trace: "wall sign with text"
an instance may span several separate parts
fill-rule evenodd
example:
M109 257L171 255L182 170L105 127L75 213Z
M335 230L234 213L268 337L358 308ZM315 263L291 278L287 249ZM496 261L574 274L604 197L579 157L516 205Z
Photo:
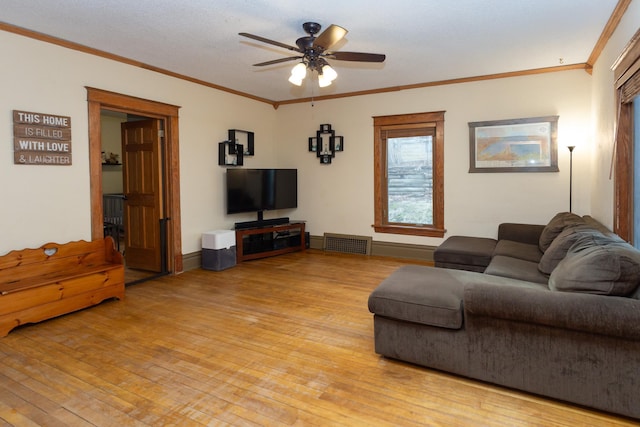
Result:
M48 114L13 110L14 146L14 164L45 165L63 165L68 166L72 164L71 136L71 118L66 116L60 116Z

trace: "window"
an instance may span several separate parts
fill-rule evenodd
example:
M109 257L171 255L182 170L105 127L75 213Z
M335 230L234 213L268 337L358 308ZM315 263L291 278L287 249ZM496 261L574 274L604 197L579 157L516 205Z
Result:
M374 150L375 216L374 228L376 232L439 237L444 237L443 151L444 145L444 112L433 112L401 115L374 117Z

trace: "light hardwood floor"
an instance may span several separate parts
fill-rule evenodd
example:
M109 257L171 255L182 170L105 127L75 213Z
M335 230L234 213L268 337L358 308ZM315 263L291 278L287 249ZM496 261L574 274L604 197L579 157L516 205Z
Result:
M197 270L128 287L124 301L112 301L42 323L18 328L0 340L0 425L95 426L305 425L316 426L352 425L373 426L633 426L633 421L383 358L374 353L372 316L367 309L368 294L393 270L408 261L385 258L325 253L312 250L244 263L222 272Z

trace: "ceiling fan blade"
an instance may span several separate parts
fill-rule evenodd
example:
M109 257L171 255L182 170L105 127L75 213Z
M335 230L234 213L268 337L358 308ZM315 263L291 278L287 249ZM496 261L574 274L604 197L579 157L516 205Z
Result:
M313 47L319 47L326 50L338 42L347 34L347 30L339 26L332 24L315 39L313 43Z
M327 53L327 57L338 60L350 61L365 62L384 62L386 58L386 55L382 54L367 53L357 52L348 52L341 51L335 52Z
M304 57L302 56L296 56L292 57L289 57L273 60L255 64L252 65L257 66L263 66L276 64L284 62L293 61L291 60L300 59Z
M275 41L259 36L247 33L241 32L243 33L239 33L239 35L252 39L265 43L273 45L297 52L302 52L299 48Z

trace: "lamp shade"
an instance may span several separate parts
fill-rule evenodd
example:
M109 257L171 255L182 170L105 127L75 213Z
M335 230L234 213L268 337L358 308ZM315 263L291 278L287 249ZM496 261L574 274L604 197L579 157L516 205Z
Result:
M310 64L303 62L299 63L292 68L290 77L288 78L289 82L297 86L301 86L303 81L307 74L307 70L310 66L312 70L318 71L318 83L320 87L328 87L337 77L337 72L330 66L326 62L322 61L324 64L320 69L319 64Z
M322 68L322 76L327 79L331 82L337 78L337 73L333 68L328 65L324 65Z
M298 78L292 74L289 78L289 82L297 86L301 86L302 84L303 78Z
M291 72L291 77L297 79L301 80L305 78L307 72L307 68L306 64L302 63L299 63L295 66L294 66Z
M325 76L324 74L320 74L318 77L318 83L319 87L327 87L327 86L331 85L332 81Z

